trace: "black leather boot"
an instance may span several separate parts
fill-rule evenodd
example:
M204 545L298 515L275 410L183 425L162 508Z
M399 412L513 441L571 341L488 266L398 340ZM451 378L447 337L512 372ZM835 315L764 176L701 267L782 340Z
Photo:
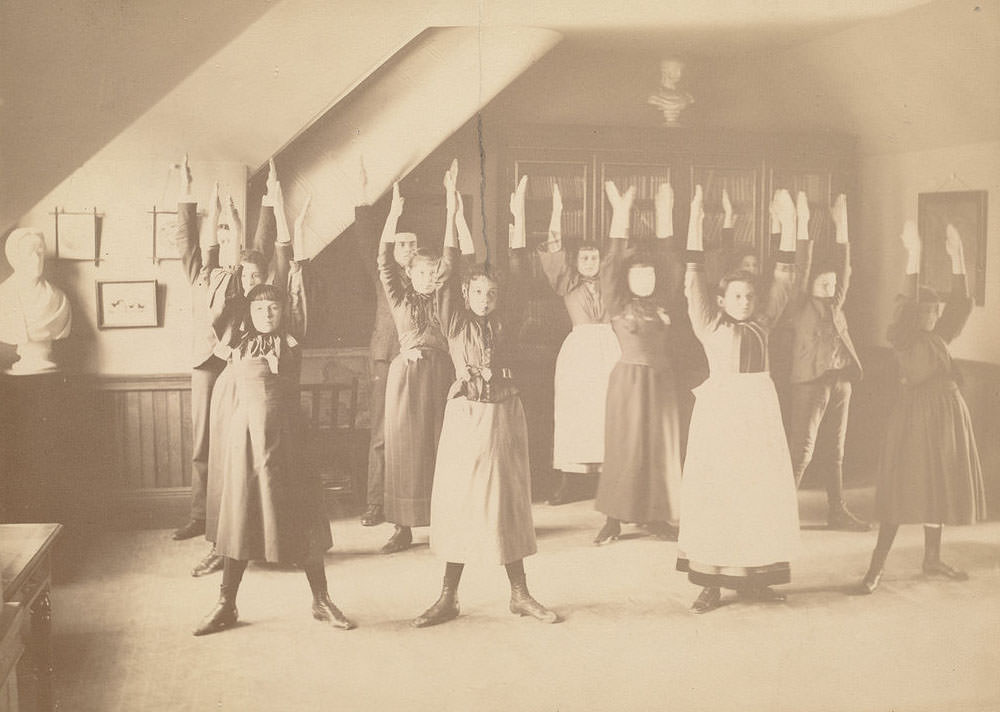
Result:
M199 577L211 574L222 570L224 566L224 558L217 554L214 545L209 552L198 563L192 570L191 575L194 577Z
M184 540L199 536L204 535L206 531L206 524L204 519L199 520L191 519L188 523L174 531L172 537L175 540Z
M312 614L314 618L319 621L324 622L336 628L347 630L357 627L353 622L346 618L330 598L328 594L323 594L314 597L312 605Z
M862 532L871 530L871 524L858 518L848 510L843 500L841 500L830 504L828 509L827 528L832 530Z
M715 587L704 587L698 598L694 602L690 608L691 612L697 614L702 614L718 608L721 604L721 592L719 588Z
M613 541L618 539L621 533L620 521L611 517L607 517L606 521L597 535L594 540L594 544L599 545L607 541Z
M564 472L559 472L558 482L552 494L547 500L547 504L551 506L558 506L572 501L570 493L570 487L568 475Z
M527 589L526 582L522 581L511 582L511 596L509 608L511 613L521 616L530 616L542 622L551 624L559 621L558 615L545 607L532 597Z
M457 596L457 588L446 581L443 586L440 596L434 604L411 622L412 627L420 628L434 626L452 620L458 616L460 611Z
M218 600L215 606L194 631L194 636L201 636L222 631L235 625L238 619L238 612L234 601L224 596Z
M362 515L360 519L361 526L369 527L378 525L385 522L383 506L379 504L369 504L366 510Z
M403 551L410 547L412 543L412 532L410 528L396 524L395 530L388 541L379 551L383 554L390 554Z
M942 562L940 558L940 550L942 531L942 526L932 527L924 526L925 538L925 553L923 563L923 573L928 576L940 576L958 581L964 581L969 579L967 572L956 569Z

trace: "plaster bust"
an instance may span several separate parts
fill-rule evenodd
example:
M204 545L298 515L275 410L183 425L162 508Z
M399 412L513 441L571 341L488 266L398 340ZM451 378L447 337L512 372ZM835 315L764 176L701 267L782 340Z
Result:
M679 124L680 115L694 100L692 96L678 87L683 75L685 65L683 61L673 57L663 59L660 64L660 88L648 97L647 102L661 111L666 125L675 126Z
M35 229L21 228L10 233L5 243L5 257L15 272L0 285L0 341L16 345L19 358L9 372L13 374L28 374L54 370L57 365L50 360L52 341L68 336L71 326L71 309L65 294L44 279L45 243L43 233Z

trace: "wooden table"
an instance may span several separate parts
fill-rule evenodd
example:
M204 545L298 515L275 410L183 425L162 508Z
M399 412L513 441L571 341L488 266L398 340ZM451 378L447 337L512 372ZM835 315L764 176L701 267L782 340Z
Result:
M18 681L23 691L20 695L20 709L47 712L53 709L51 646L51 604L50 600L52 547L62 528L61 524L0 524L0 576L2 580L3 602L19 605L22 610L28 612L21 630L27 655L19 667Z

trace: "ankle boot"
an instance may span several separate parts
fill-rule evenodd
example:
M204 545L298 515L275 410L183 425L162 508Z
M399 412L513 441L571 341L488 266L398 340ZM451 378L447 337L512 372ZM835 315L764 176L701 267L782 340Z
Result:
M332 601L327 593L314 597L312 605L312 614L315 619L326 623L336 628L347 630L355 628L355 624L344 616L343 614Z
M457 596L457 588L445 582L439 597L433 605L412 621L411 626L418 628L433 626L452 620L458 617L460 611Z
M830 504L828 509L827 528L831 530L863 532L872 530L871 524L858 518L848 510L844 501L840 500Z
M522 616L530 616L544 623L555 623L560 619L556 613L546 608L531 596L524 581L511 582L511 597L509 609L514 614Z
M876 549L873 553L869 568L862 580L859 584L856 592L863 595L870 595L876 590L882 577L886 555Z
M621 528L619 520L610 517L609 516L594 540L594 544L599 545L607 541L613 541L618 539L621 532Z
M968 573L954 568L941 561L940 556L940 550L942 527L925 527L925 553L923 563L923 573L928 576L942 576L954 580L963 581L968 579Z
M223 597L218 600L215 606L194 631L194 636L201 636L221 631L234 626L238 618L238 613L233 600Z
M411 546L412 542L412 533L411 528L406 526L396 525L393 533L390 538L380 551L383 554L390 554L403 551Z
M721 592L719 588L715 587L704 587L699 596L692 605L690 609L692 613L698 614L702 614L718 608L721 604Z

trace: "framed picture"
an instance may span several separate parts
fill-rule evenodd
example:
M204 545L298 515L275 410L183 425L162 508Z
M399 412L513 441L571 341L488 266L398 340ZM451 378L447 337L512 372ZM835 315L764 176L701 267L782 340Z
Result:
M72 212L62 211L57 208L54 214L55 218L55 258L66 260L97 260L97 226L98 216L96 209L92 212Z
M921 273L921 281L942 294L947 294L951 289L951 263L945 248L947 225L952 224L961 235L966 263L966 272L969 291L976 305L983 306L985 302L988 191L954 191L948 192L922 193L918 194L918 227L923 243Z
M181 259L175 244L176 223L177 213L173 211L158 210L154 207L152 212L153 232L153 259L155 263L165 259Z
M136 281L98 281L96 285L97 291L97 324L99 329L116 328L158 327L157 281L153 280L138 280Z

